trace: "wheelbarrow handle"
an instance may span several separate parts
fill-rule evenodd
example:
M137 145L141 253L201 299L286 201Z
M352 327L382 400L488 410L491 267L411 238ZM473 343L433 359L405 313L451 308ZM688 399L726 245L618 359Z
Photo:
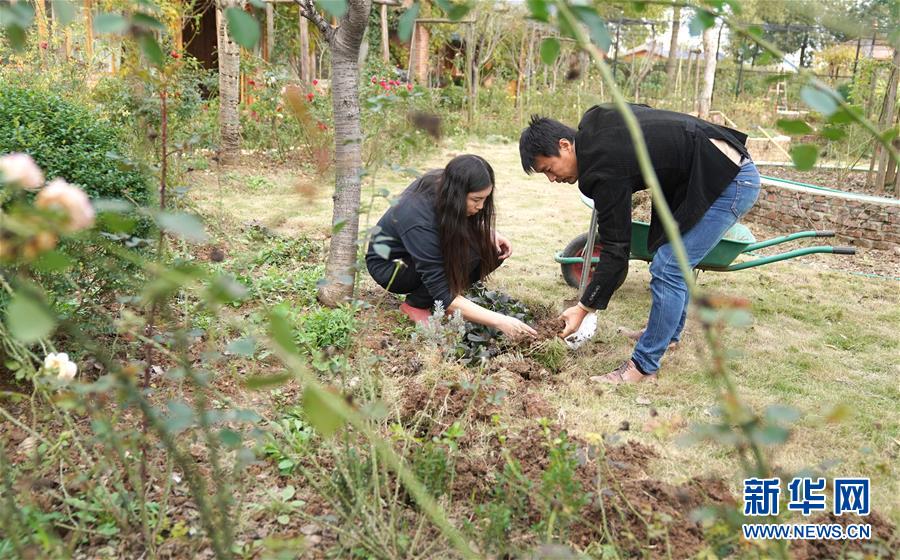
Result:
M833 247L832 254L851 255L856 255L856 248L852 247Z

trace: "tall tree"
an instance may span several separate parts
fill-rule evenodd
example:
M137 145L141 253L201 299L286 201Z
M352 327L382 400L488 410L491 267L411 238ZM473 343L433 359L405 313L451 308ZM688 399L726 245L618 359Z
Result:
M318 299L326 305L334 306L351 298L354 284L358 239L360 193L362 164L362 138L359 97L359 54L371 7L371 0L346 0L346 10L334 29L317 10L313 0L294 0L299 4L302 15L316 26L331 49L331 88L333 104L335 149L335 191L333 197L332 237L326 265L326 282L319 288Z
M681 7L676 5L673 9L671 35L668 56L665 69L667 77L666 83L671 87L674 83L677 64L678 36L680 31L681 19Z
M900 47L895 47L892 63L884 98L879 122L881 130L888 130L894 122L895 107L897 103L898 83L900 79ZM878 163L878 167L875 184L877 190L884 191L886 187L886 182L897 162L893 161L888 151L878 145L873 155Z
M717 29L714 25L704 30L703 35L703 45L705 62L701 92L699 98L699 105L698 112L700 118L704 119L708 118L711 104L717 60L716 61L717 47Z
M240 48L229 35L226 14L226 10L240 5L239 0L219 0L216 5L217 13L217 23L218 45L217 53L219 74L219 96L220 100L219 113L220 135L219 160L221 164L229 165L235 161L239 153L241 132L238 107L239 103L240 55Z

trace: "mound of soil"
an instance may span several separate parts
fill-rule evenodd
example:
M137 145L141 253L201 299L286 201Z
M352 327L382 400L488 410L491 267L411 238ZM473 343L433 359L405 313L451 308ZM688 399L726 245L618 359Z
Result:
M565 326L565 322L557 317L542 319L533 327L538 333L536 338L531 342L541 342L556 337L561 333Z
M527 357L520 360L508 361L501 366L511 372L518 375L525 380L543 380L549 377L549 372L541 365Z
M573 544L583 547L593 542L605 542L610 534L620 551L628 557L639 557L649 549L659 550L662 557L666 555L666 543L674 558L689 558L706 546L701 526L690 518L690 513L699 507L735 503L721 479L695 478L678 485L646 477L646 466L658 455L650 448L636 442L606 448L603 453L576 437L569 435L568 440L575 444L578 464L575 475L584 490L592 495L581 513L581 520L571 527L569 537ZM507 441L511 456L520 464L523 475L538 485L549 464L547 437L539 427L532 427ZM533 499L529 505L531 522L540 521L541 505ZM503 458L498 458L495 469L503 469ZM604 532L604 512L607 528Z
M458 384L438 384L432 389L417 381L412 381L404 391L400 412L400 418L403 425L409 427L418 426L418 435L431 437L439 435L455 422L466 417L479 421L488 421L498 408L486 400L488 396L484 391L465 388Z

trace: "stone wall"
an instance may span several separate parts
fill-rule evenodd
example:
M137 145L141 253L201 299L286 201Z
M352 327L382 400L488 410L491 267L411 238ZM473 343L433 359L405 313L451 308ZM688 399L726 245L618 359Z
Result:
M848 193L834 193L797 186L788 186L764 178L759 200L743 221L760 223L783 231L818 230L835 230L838 240L853 246L896 251L900 244L900 200Z

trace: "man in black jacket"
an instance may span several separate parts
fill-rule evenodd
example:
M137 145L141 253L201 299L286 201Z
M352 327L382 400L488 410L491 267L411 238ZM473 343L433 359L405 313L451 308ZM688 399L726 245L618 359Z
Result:
M645 188L633 143L622 117L613 106L593 106L583 117L577 131L555 120L534 116L520 138L520 156L525 173L544 173L551 182L578 183L580 191L593 200L598 219L598 243L603 247L592 277L578 304L563 311L564 337L576 331L589 311L606 308L614 291L625 281L630 251L632 193ZM666 200L679 226L691 266L695 267L753 205L759 193L760 178L745 146L746 134L683 114L660 110L641 105L629 105L641 127L648 151ZM629 360L608 374L591 377L593 381L618 384L655 380L661 359L669 345L679 341L684 325L688 301L687 286L654 208L648 238L648 250L656 252L650 267L652 303L648 322Z

